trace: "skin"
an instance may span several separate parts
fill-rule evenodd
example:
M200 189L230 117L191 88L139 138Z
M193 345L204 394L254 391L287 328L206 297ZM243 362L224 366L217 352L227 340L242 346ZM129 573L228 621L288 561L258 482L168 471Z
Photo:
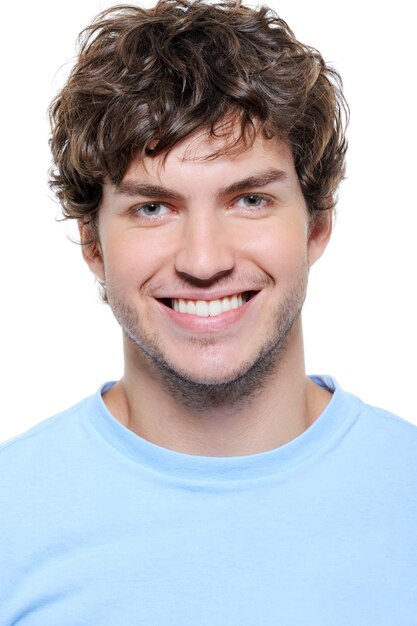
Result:
M331 234L331 211L319 221L311 222L288 145L258 135L251 146L229 151L224 139L211 140L204 131L178 144L166 157L150 157L132 162L120 186L105 182L98 223L99 243L83 246L83 255L93 273L105 285L108 301L123 330L125 366L124 376L103 398L113 416L138 435L160 446L188 454L211 456L248 455L270 450L289 442L307 429L323 411L332 396L305 376L301 315L310 267L322 255ZM211 300L245 291L257 294L242 309L210 318L172 312L160 299L179 297L195 300ZM88 227L80 225L81 241L89 241ZM206 159L220 148L227 148L216 158ZM246 184L235 187L246 178Z

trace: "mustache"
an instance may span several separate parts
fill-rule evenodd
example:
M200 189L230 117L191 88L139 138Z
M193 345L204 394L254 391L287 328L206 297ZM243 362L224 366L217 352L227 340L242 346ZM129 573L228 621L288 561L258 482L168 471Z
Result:
M212 287L229 289L233 292L246 291L259 291L264 288L274 285L275 281L268 273L260 271L240 272L229 272L214 276L208 279L200 279L191 275L182 273L170 277L150 279L141 286L141 293L147 296L151 296L169 291L179 292L190 287L205 289Z

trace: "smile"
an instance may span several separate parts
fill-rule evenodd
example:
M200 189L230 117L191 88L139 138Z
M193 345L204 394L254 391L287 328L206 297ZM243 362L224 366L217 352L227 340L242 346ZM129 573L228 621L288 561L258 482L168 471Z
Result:
M178 298L163 299L162 302L167 306L177 312L202 317L213 317L234 309L240 308L242 306L256 294L256 292L247 292L239 293L224 297L220 299L208 300L197 300Z

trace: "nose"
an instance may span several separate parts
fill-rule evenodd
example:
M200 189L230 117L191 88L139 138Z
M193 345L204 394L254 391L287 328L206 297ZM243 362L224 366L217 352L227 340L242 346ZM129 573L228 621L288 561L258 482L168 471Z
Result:
M215 279L219 276L231 272L234 266L233 243L228 235L228 231L221 219L213 212L196 209L195 213L190 212L185 221L175 260L175 267L178 272L195 280L208 282Z

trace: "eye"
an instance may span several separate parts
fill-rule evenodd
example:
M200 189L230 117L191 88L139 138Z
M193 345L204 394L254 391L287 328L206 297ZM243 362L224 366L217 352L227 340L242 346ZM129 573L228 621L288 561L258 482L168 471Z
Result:
M267 197L260 194L254 194L248 194L238 199L235 204L238 208L248 209L255 208L263 208L267 207L271 204L271 200Z
M149 203L143 204L134 208L134 214L139 217L148 218L152 219L153 218L160 217L169 213L169 210L167 206L161 203L155 202L151 202Z

